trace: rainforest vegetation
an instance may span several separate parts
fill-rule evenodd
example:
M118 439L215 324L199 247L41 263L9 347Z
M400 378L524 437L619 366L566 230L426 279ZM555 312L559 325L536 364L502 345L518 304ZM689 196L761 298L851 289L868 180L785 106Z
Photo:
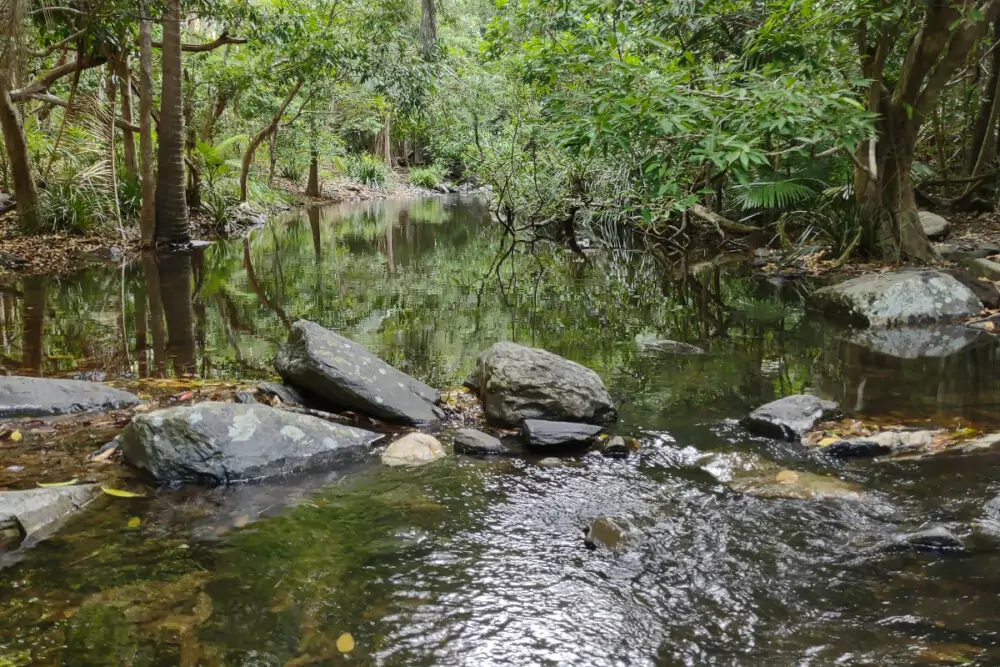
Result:
M1 0L0 10L0 122L3 132L0 184L22 234L115 230L141 238L143 246L183 245L192 238L191 211L220 224L243 202L264 208L286 198L279 183L301 185L305 195L321 196L321 183L345 177L379 189L402 179L427 188L446 180L490 186L494 216L517 240L549 235L574 245L588 227L613 225L637 230L659 243L682 247L700 232L758 235L766 242L828 246L836 256L928 261L935 253L918 221L918 205L950 210L992 209L997 172L1000 64L1000 0L704 0L649 3L632 0L149 0L125 3L114 0Z

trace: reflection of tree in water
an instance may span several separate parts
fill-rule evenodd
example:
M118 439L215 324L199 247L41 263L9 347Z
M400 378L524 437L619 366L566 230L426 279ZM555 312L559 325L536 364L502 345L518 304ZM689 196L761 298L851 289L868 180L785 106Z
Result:
M46 278L38 276L24 279L22 360L20 372L24 375L41 375L43 369L45 316L47 307L46 298Z
M194 313L192 299L193 274L192 269L192 255L187 252L174 252L157 256L161 300L167 331L166 349L168 358L173 362L174 374L179 375L196 374L196 348L194 334Z

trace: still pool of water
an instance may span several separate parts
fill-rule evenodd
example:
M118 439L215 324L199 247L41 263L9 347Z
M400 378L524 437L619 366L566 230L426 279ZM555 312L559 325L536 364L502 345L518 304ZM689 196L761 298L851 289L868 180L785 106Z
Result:
M407 372L443 389L460 384L480 351L505 338L549 349L598 370L622 408L618 430L641 441L640 450L623 461L587 456L550 468L532 460L481 461L454 457L415 472L373 466L231 489L162 491L150 499L102 499L0 574L0 665L371 665L420 666L829 665L1000 664L1000 515L990 501L1000 493L995 456L884 463L838 463L747 435L734 422L752 407L782 395L812 390L863 414L1000 428L1000 363L993 338L886 355L886 345L828 327L804 311L805 282L776 285L716 262L669 267L627 247L603 249L584 264L562 251L515 259L495 271L500 239L480 201L430 199L342 205L293 213L240 241L218 243L190 255L117 267L95 266L70 279L26 279L3 287L0 362L8 372L54 375L101 369L109 378L194 373L207 378L265 378L290 321L306 317L354 338ZM720 478L766 459L800 470L836 475L864 489L864 500L807 501L752 498L730 491ZM924 554L886 550L888 537L930 523L949 525L970 547L959 554ZM586 550L581 527L600 515L629 519L639 531L622 551ZM676 356L654 344L665 337L703 347L704 355ZM348 655L336 646L345 632L357 643Z

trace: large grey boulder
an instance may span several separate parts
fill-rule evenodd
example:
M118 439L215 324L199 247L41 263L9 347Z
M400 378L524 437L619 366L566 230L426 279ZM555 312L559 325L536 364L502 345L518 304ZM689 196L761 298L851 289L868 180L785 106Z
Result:
M821 420L835 414L838 407L835 402L821 399L810 395L792 395L777 400L760 407L749 414L743 421L744 426L753 433L764 436L793 441L798 441Z
M927 211L919 211L918 215L922 228L929 239L934 240L944 239L950 233L950 222L941 216Z
M598 437L604 428L597 425L583 424L571 422L559 422L529 419L524 421L522 425L522 435L529 448L537 450L557 451L586 448L596 443Z
M7 538L2 541L9 546L18 546L25 538L38 537L53 530L66 518L86 505L100 493L99 487L94 484L63 487L43 488L0 492L0 533L4 533Z
M139 398L129 393L94 382L14 376L0 376L0 418L41 417L81 412L113 410L133 407L141 402Z
M377 434L309 416L260 405L208 402L187 406L170 408L136 416L117 439L126 461L161 482L186 482L212 486L240 481L255 480L312 469L328 469L360 460L366 455L368 446L380 438Z
M478 357L475 370L467 383L483 402L487 421L503 425L517 425L526 419L603 423L616 420L617 413L612 399L599 376L592 370L550 352L509 342L502 342L494 345Z
M435 405L440 397L436 390L391 366L358 344L310 321L300 320L293 324L288 340L278 353L275 364L279 373L288 384L307 391L339 408L348 409L388 421L417 425L439 422L441 414Z
M943 272L926 269L903 269L881 274L870 274L817 290L813 295L813 302L828 315L875 327L891 327L957 321L977 315L983 309L983 303L974 292L954 277Z

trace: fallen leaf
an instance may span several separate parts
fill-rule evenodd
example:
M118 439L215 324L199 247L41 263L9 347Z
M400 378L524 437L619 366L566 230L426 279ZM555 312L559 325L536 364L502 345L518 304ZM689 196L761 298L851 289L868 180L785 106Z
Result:
M145 497L145 494L132 492L131 491L109 488L102 485L101 490L106 494L114 497L127 498L134 498Z
M23 439L23 435L19 430L15 430L10 434L9 439L13 441L18 442Z
M110 459L118 450L117 446L113 447L110 447L92 456L91 461L106 461Z
M127 521L128 528L133 529L138 528L141 524L141 519L138 517L132 517Z
M350 633L344 633L337 639L336 643L337 649L343 653L348 653L355 649L355 643L354 639Z
M833 444L840 441L840 438L833 436L829 436L831 437L826 437L821 439L817 444L818 446L823 447Z
M776 481L783 484L790 484L795 482L799 479L799 474L793 471L789 470L783 470L776 475Z
M72 486L78 483L78 478L74 478L65 482L47 483L37 483L39 487L45 488L49 488L64 487Z

